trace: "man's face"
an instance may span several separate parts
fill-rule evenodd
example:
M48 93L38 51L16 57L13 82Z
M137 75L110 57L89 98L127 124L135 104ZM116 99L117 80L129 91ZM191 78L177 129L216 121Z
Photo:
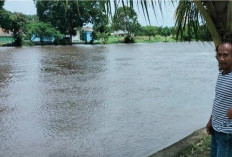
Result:
M232 45L230 44L226 44L228 43L224 44L223 44L219 46L216 56L216 58L218 62L219 70L223 70L226 73L230 72L232 69L232 53L231 55Z

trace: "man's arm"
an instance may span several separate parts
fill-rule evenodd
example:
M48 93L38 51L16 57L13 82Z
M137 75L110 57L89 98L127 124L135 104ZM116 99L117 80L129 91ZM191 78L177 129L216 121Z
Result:
M206 126L206 130L208 134L212 134L213 129L212 124L212 115L211 115L209 120Z
M228 118L232 118L232 107L230 108L229 108L227 112L227 116Z

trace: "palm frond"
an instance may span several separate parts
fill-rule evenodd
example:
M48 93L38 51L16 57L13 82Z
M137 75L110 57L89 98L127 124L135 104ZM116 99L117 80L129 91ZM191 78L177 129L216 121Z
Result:
M183 34L187 32L188 35L191 36L193 32L197 40L198 40L198 30L201 22L202 24L204 21L196 5L190 1L179 1L178 7L177 7L175 15L176 17L176 21L175 25L177 29L177 33L176 38L179 39L183 39ZM190 41L190 38L189 39Z

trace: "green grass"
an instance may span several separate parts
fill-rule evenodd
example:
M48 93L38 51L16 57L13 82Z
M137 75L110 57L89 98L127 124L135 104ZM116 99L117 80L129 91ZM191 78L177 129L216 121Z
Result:
M146 43L159 42L174 42L175 40L174 38L170 36L166 37L166 41L165 41L165 37L163 36L157 35L154 37L150 37L150 41L148 36L136 36L135 38L135 42L138 43Z
M161 42L165 42L165 37L163 36L157 35L154 37L150 37L150 41L148 36L136 36L134 37L135 43L148 43ZM108 42L108 44L113 44L124 43L124 37L122 36L110 36ZM166 42L172 42L176 41L173 37L169 36L166 38ZM97 40L93 43L98 44L102 44L102 41L101 40Z
M4 37L0 36L0 46L1 46L8 43L12 43L14 41L12 37Z
M211 136L208 135L204 136L201 140L196 143L191 145L181 152L180 153L177 157L209 157L210 155L210 137Z
M165 42L165 38L164 36L156 35L155 37L151 37L150 39L150 41L148 36L136 36L134 37L135 43L148 43L161 42ZM124 37L122 36L110 36L107 44L113 44L124 43ZM12 37L0 37L0 46L14 42ZM25 46L30 46L35 45L29 41L25 38L23 44ZM176 40L173 37L169 36L166 39L167 42L173 42ZM94 44L103 44L101 40L96 40L95 39ZM82 42L73 42L73 44L83 44L84 42L80 41Z

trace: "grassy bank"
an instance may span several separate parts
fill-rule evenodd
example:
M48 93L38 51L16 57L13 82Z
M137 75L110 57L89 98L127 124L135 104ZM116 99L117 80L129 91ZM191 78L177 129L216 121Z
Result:
M203 139L199 139L201 140L197 142L192 144L185 149L177 155L179 156L177 157L209 157L210 155L210 136L208 135L206 135L201 138Z
M150 37L150 40L148 36L136 36L134 37L135 43L146 43L161 42L173 42L176 40L173 37L169 36L165 39L165 37L163 36L158 35L154 37ZM110 36L108 42L108 44L111 44L124 43L124 37L122 36ZM99 39L99 41L96 42L102 44L102 43Z
M208 157L210 153L209 154L210 146L210 136L206 133L205 128L203 128L194 132L188 136L173 144L149 156L150 157Z
M149 38L148 36L135 36L134 39L135 43L146 43L163 42L172 42L176 41L173 36L169 36L165 38L164 36L157 35L155 36L153 38L153 36ZM110 36L108 42L108 44L113 44L124 43L124 37L122 36ZM7 44L11 44L13 41L13 39L11 37L7 38L0 37L0 46L7 45ZM31 46L35 45L35 44L28 40L23 39L23 45L26 46ZM96 40L95 39L94 44L103 44L101 40ZM82 41L77 41L79 42L73 42L73 44L83 44L86 42Z

